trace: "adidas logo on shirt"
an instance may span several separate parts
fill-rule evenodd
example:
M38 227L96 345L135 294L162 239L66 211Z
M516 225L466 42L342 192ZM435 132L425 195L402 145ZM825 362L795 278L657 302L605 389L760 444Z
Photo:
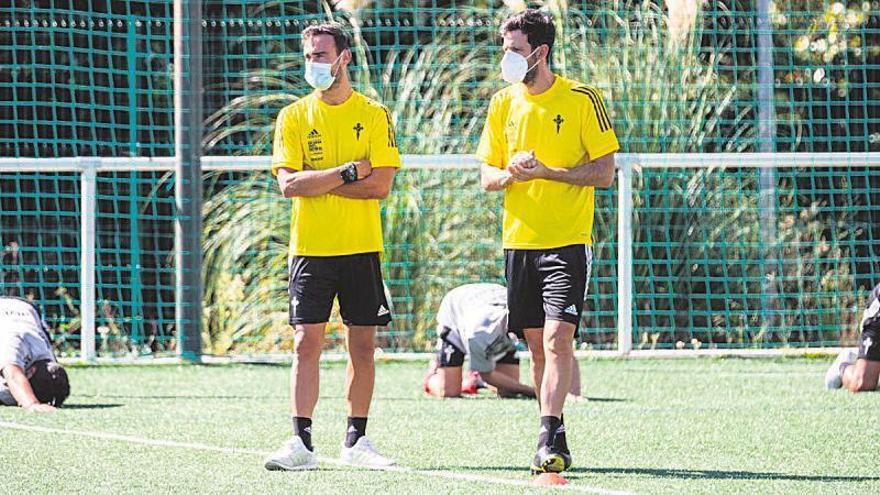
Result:
M576 305L572 304L563 311L567 314L574 315L578 315Z
M389 314L390 312L384 305L380 305L379 310L378 308L377 316L384 316Z

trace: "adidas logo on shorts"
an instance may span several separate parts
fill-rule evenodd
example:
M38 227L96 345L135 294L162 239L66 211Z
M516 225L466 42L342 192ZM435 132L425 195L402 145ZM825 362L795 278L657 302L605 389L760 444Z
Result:
M378 308L377 316L384 316L389 314L390 312L384 305L380 305L379 310Z
M576 305L572 304L563 311L567 314L577 316L577 310Z

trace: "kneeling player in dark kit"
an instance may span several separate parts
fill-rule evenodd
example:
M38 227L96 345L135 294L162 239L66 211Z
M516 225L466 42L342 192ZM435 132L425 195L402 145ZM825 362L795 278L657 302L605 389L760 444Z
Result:
M827 389L837 389L843 387L854 393L866 391L873 391L877 389L880 376L880 283L872 291L860 325L861 333L857 352L850 350L845 350L840 353L825 375L825 384Z

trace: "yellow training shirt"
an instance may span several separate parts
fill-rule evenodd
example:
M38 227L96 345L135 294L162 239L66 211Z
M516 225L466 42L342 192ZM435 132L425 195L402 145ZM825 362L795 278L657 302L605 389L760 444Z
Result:
M538 95L529 95L524 84L514 84L498 92L492 97L476 157L488 165L504 169L517 152L534 150L537 159L549 167L572 168L618 150L619 146L600 92L596 89L556 75L551 88ZM541 179L525 182L513 182L505 191L503 229L503 248L508 249L547 249L576 244L592 245L591 235L594 212L594 188Z
M306 166L316 170L329 169L350 161L369 159L373 168L386 167L400 167L400 159L390 113L384 106L355 91L343 104L329 106L313 93L282 109L277 118L273 147L272 172L276 176L279 168L287 168L300 171ZM350 199L330 194L314 197L293 197L290 233L290 255L305 256L333 256L383 251L379 200Z

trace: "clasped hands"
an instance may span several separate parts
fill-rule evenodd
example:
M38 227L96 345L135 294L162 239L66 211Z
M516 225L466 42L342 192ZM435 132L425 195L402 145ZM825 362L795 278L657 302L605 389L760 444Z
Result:
M546 177L547 167L540 161L536 159L534 151L521 151L516 153L511 159L507 166L506 171L511 175L512 179L519 182L523 182Z

